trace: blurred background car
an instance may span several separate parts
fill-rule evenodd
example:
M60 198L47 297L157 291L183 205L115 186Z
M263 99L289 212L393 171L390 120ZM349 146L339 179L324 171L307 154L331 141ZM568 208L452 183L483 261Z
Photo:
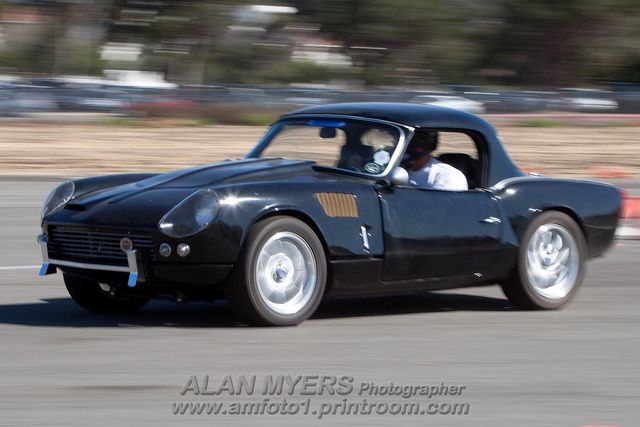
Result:
M62 89L55 90L55 100L60 111L65 111L110 112L115 112L128 110L130 106L126 99L128 95L126 91L102 87L101 86L91 87L66 86Z
M20 113L20 107L19 103L14 99L13 94L9 91L5 89L0 89L0 116L9 116L16 115Z
M56 111L58 108L56 101L47 92L35 87L31 87L27 85L20 86L12 85L0 85L0 115L7 117L18 117L26 113L33 112L45 112Z
M555 103L551 104L562 110L578 112L615 112L618 108L618 103L613 99L613 95L610 91L586 88L564 88L559 90L559 95Z
M525 90L523 91L507 91L497 94L495 101L487 105L487 112L494 113L532 113L546 111L550 106L550 101L556 93L549 91L531 91Z

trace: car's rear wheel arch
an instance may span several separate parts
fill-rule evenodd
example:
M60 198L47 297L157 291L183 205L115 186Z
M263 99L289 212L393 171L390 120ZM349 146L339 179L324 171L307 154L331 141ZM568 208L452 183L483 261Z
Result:
M578 225L587 244L588 249L588 234L587 236L585 225L581 217L572 209L567 207L558 206L556 207L549 207L544 209L541 213L552 211L557 211L565 214L575 221L577 225Z
M565 214L571 218L578 226L588 245L588 234L587 236L585 225L581 217L571 208L564 206L547 206L547 207L536 209L537 212L526 220L519 224L515 229L519 242L521 242L529 225L538 217L546 212L555 211Z
M541 215L548 212L559 212L568 216L577 224L586 243L587 255L589 252L589 241L583 220L573 209L562 206L554 206L550 207L546 207L542 209L538 209L538 212L527 220L520 224L520 226L515 229L519 244L521 244L529 225Z

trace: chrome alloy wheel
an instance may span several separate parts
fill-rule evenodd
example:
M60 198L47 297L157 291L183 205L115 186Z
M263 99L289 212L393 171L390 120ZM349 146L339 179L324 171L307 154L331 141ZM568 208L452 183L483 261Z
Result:
M541 226L535 231L530 240L527 249L527 257L526 268L529 281L532 286L532 290L542 297L551 300L561 299L568 295L574 287L580 272L580 262L578 248L575 240L571 233L564 227L558 224L549 223Z
M287 231L276 233L267 240L260 249L255 266L255 279L261 299L272 310L281 315L288 315L296 313L303 309L313 296L317 281L317 267L315 257L311 248L307 242L297 234Z

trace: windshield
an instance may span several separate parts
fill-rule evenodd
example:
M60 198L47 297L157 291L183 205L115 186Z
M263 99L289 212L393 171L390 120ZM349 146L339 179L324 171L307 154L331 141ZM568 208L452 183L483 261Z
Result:
M397 127L367 121L328 119L310 119L312 120L290 121L277 123L267 135L258 152L252 153L251 157L272 158L283 158L299 160L311 160L320 165L373 175L379 175L383 173L389 163L400 137L400 131Z

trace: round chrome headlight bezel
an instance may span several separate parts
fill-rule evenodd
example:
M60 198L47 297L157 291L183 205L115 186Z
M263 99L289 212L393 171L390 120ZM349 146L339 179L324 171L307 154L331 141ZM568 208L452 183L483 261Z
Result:
M158 223L159 230L165 235L169 237L178 239L188 237L194 235L208 227L215 219L219 210L219 196L214 190L199 190L190 195L164 215Z

